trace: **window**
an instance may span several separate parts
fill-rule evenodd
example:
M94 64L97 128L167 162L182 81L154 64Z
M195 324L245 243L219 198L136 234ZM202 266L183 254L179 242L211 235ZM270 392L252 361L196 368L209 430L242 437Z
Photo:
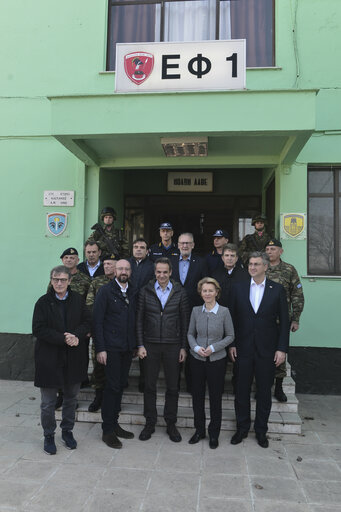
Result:
M308 167L308 273L318 275L341 275L341 239L340 235L341 217L341 165L339 166L317 167Z
M274 0L126 0L111 0L109 4L107 70L115 70L116 42L194 41L199 40L240 39L245 38L247 42L247 66L252 67L274 66Z

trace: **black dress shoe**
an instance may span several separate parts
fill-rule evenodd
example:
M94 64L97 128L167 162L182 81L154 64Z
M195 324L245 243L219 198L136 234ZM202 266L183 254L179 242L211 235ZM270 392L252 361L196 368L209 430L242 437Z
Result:
M174 442L181 442L182 438L177 428L176 428L175 424L169 424L167 427L167 433L169 437L170 440Z
M115 433L104 434L103 432L102 438L103 442L108 446L111 448L118 449L122 448L122 444L120 440L117 437Z
M134 438L134 434L132 432L125 430L118 424L117 424L114 429L114 433L117 435L115 436L126 439L130 439Z
M95 396L94 400L91 402L88 408L88 411L91 412L97 412L101 407L102 400L103 394L103 390L101 389L96 389Z
M206 437L205 433L201 433L196 431L193 435L189 440L188 443L191 444L195 444L199 442L200 440L205 438Z
M210 437L209 443L209 447L212 449L216 449L218 446L219 445L218 438L212 437Z
M155 432L155 428L153 425L149 425L147 424L140 433L139 438L141 441L145 441L150 439L152 434Z
M263 448L268 448L269 444L269 442L266 436L266 434L262 433L256 433L256 438L259 445L260 446Z
M242 440L248 436L248 432L237 430L235 434L232 437L230 442L232 443L230 444L236 445L242 442Z

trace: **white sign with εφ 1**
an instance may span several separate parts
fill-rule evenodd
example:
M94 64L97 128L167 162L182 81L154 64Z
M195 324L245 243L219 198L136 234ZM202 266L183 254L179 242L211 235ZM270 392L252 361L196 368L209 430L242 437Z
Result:
M246 40L235 40L172 43L116 43L116 75L115 92L159 92L182 91L237 90L246 88Z

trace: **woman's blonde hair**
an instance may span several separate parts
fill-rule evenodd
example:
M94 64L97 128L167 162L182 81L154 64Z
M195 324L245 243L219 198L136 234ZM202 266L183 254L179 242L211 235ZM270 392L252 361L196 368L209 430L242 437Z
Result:
M203 285L206 284L213 284L217 292L217 299L220 297L221 293L221 288L218 282L213 278L209 277L205 277L198 282L197 289L197 290L200 296L201 294Z

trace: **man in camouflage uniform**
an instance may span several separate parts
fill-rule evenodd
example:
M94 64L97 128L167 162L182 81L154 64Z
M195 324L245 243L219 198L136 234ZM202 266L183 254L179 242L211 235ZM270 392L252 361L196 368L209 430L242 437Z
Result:
M111 207L104 207L101 212L101 219L103 226L98 223L92 226L93 232L90 236L87 241L96 242L100 248L104 253L113 253L117 259L120 257L129 257L128 248L126 240L122 237L119 229L115 229L114 222L116 219L116 211Z
M103 256L102 260L103 262L104 274L93 279L90 286L86 299L86 305L92 310L96 295L100 288L112 280L115 276L115 272L117 260L115 258L115 254L111 253ZM99 410L101 406L105 381L105 367L97 361L94 343L93 341L91 349L92 360L93 364L92 383L95 390L95 398L88 408L88 412L95 412Z
M266 231L265 226L267 223L267 219L265 215L261 214L256 214L252 219L252 224L255 228L255 232L253 234L249 234L244 237L239 247L239 255L242 259L245 266L247 266L248 262L249 256L253 251L261 252L265 251L265 248L271 237Z
M79 261L78 251L75 248L71 247L63 251L60 257L64 266L70 270L71 274L71 281L70 286L71 290L78 293L85 298L88 292L90 280L84 273L80 272L77 268ZM58 409L62 406L63 400L63 393L59 389L56 401L55 408ZM52 287L51 281L48 286L47 291L49 292Z
M266 251L270 260L270 264L266 273L266 277L273 281L279 283L284 287L286 294L289 312L290 328L290 332L296 332L299 328L299 319L304 307L304 298L302 286L297 272L294 266L281 260L281 256L283 251L281 242L273 238L267 242ZM276 368L275 379L275 388L274 395L279 402L287 402L287 397L284 392L282 386L284 377L287 375L285 362Z

